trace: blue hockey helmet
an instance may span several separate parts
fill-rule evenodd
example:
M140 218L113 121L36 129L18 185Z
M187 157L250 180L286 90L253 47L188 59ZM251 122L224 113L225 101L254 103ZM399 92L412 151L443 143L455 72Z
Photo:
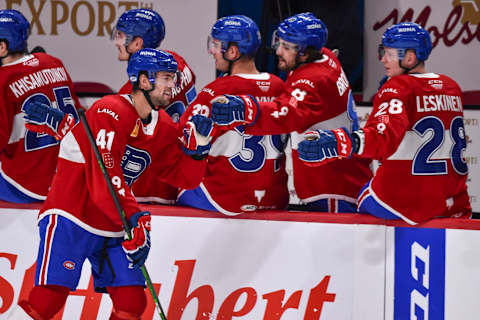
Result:
M0 10L0 39L5 39L8 43L8 48L9 52L24 52L27 48L27 39L29 35L30 28L30 24L23 15L23 14L16 10Z
M250 56L254 56L260 45L261 37L257 24L249 17L242 15L233 15L229 16L223 17L216 21L212 28L208 43L208 47L210 48L212 38L221 41L222 54L227 50L230 43L234 41L237 45L241 54Z
M273 48L278 48L279 42L280 39L294 44L298 46L298 53L303 54L306 48L310 46L318 50L321 50L327 42L328 34L328 29L324 23L312 13L308 12L294 15L283 20L273 34L272 43Z
M136 37L142 38L144 42L144 48L157 48L165 36L165 26L162 18L158 13L150 9L132 9L122 14L118 20L116 25L112 33L112 38L116 38L117 30L126 34L127 38L125 45L127 45Z
M402 22L389 27L383 34L379 52L385 47L397 48L399 59L403 59L407 50L409 49L414 50L419 61L426 61L432 50L432 45L429 33L424 28L417 24L412 22Z
M129 61L127 71L130 80L132 84L137 82L141 72L146 72L148 78L152 84L155 83L156 74L161 71L175 73L177 72L177 63L172 54L159 50L150 48L146 48L140 50L133 54Z

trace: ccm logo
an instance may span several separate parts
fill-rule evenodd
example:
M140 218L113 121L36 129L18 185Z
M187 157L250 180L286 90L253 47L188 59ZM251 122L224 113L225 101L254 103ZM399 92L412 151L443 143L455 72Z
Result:
M417 290L413 289L410 294L410 319L417 319L415 312L415 305L424 311L424 315L423 319L429 319L428 315L429 309L429 278L430 272L429 268L430 256L430 245L425 248L418 243L419 242L414 242L411 247L411 274L414 279L418 282L418 284L425 288L427 293L424 295ZM419 269L417 265L417 259L423 262L424 266L423 270L423 274L419 274Z
M64 267L68 270L74 270L75 268L75 263L71 261L65 261L63 264Z

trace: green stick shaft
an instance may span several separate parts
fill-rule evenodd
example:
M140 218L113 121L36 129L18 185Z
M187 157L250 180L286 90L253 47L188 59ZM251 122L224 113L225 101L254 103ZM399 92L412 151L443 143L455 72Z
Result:
M85 115L85 111L82 109L78 111L80 120L83 125L96 158L104 177L110 194L114 202L116 208L121 218L124 229L127 235L128 239L132 239L131 230L126 218L126 215L122 207L114 188L109 175L97 146L90 127L87 120ZM154 288L150 277L145 265L141 265L141 270L157 310L162 320L167 320L164 312Z

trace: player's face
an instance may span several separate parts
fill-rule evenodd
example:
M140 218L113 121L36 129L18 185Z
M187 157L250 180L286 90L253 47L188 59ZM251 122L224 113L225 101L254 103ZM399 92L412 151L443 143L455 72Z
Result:
M392 48L386 47L382 49L384 50L379 50L379 53L380 57L385 69L385 74L389 77L391 77L399 75L404 73L404 70L400 67L399 60L398 52L396 48Z
M175 87L177 79L177 73L159 71L161 72L157 72L154 90L150 94L153 104L159 106L167 106L170 102L172 98L172 89Z
M114 29L112 33L112 39L119 52L118 56L118 60L121 61L128 61L130 56L129 52L130 50L127 51L128 47L124 45L127 43L127 38L125 33L116 29ZM131 42L129 45L130 46Z
M227 72L228 70L228 61L223 58L223 55L221 45L221 41L220 41L209 36L208 39L207 47L208 53L212 55L215 61L215 65L216 69L223 72Z
M276 54L278 58L278 68L283 71L288 71L294 69L296 65L296 59L298 51L298 46L292 43L279 39L277 44L275 45L276 49Z

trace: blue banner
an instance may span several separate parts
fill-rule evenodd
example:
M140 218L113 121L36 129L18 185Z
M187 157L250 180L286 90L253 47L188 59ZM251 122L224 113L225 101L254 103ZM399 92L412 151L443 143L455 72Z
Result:
M394 320L444 320L445 290L445 229L402 228L398 227L395 230L395 262L394 295Z

